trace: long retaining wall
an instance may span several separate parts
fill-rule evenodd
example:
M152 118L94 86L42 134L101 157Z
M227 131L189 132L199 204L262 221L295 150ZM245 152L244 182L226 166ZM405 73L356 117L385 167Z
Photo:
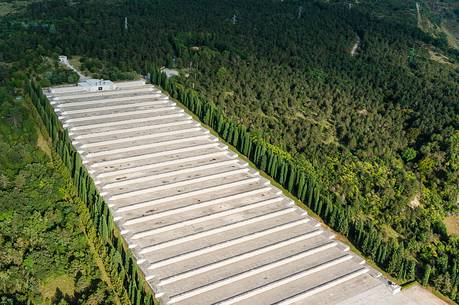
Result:
M353 299L371 290L378 291L382 304L391 304L393 296L377 272L367 266L361 258L350 252L348 247L335 240L333 234L322 227L249 166L166 96L151 85L125 82L116 84L117 90L93 93L45 91L46 98L37 86L30 85L29 91L49 131L56 149L72 173L80 195L87 204L100 233L107 241L107 247L116 251L113 256L119 265L119 274L133 304L153 304L153 298L146 284L152 288L163 304L338 304ZM240 149L249 151L257 145L246 140L242 131L238 142ZM313 200L319 196L312 186L302 192ZM275 168L271 159L265 161L265 167ZM267 153L259 151L262 160Z

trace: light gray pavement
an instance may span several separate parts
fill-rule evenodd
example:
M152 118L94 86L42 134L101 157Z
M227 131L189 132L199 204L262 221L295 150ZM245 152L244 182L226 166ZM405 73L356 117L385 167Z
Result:
M216 304L377 304L366 300L375 300L382 304L399 304L401 294L394 296L377 271L366 265L363 259L352 253L347 246L335 240L333 234L308 215L228 148L157 89L140 81L115 83L117 90L97 92L82 92L76 86L74 93L69 88L46 93L64 127L68 129L74 145L82 155L84 163L110 208L116 223L134 255L147 280L163 304L195 305Z

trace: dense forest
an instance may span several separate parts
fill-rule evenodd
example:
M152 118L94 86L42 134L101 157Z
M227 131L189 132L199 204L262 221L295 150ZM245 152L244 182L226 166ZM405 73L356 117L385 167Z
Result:
M337 205L381 233L383 239L395 243L400 255L416 261L418 278L456 300L459 281L459 239L445 221L459 223L459 51L451 47L445 35L432 35L421 30L416 19L415 1L327 1L164 1L67 1L47 0L32 3L21 11L0 19L0 79L14 79L15 73L34 75L43 87L59 81L73 82L75 76L46 72L46 62L60 54L80 56L82 69L102 78L128 79L162 66L177 69L181 75L171 81L178 87L191 88L204 99L212 102L230 119L261 139L283 150L320 185L321 191ZM443 62L432 54L442 54ZM124 22L125 16L129 22L126 30Z
M94 251L90 251L90 246L82 225L79 205L74 189L62 164L52 151L48 139L29 99L22 96L21 91L22 85L27 79L23 72L15 72L7 77L0 75L0 253L0 304L114 304L112 291L102 278L101 271L97 265ZM54 84L74 79L73 73L49 64L49 60L35 67L37 75L42 72L46 74L43 78Z

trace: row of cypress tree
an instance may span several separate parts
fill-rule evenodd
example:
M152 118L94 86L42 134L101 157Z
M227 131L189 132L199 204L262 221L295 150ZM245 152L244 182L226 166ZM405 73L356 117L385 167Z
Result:
M125 290L132 305L138 305L142 304L151 305L155 304L152 291L144 279L144 275L137 265L135 259L121 236L108 207L102 196L100 196L92 179L83 165L81 157L73 146L68 133L62 126L47 98L40 87L34 80L30 80L27 85L26 89L31 99L43 121L52 141L53 147L60 156L71 174L79 196L86 205L98 235L104 242L105 262L106 266L111 266L110 270L115 270L111 273L112 283L119 283L121 288Z
M339 204L330 194L322 192L323 188L320 182L305 169L303 165L295 161L290 154L264 140L248 131L243 125L235 123L211 102L204 99L193 90L184 87L167 78L160 70L152 69L149 74L151 83L159 86L182 104L198 117L201 121L217 132L220 137L233 146L257 166L261 170L265 172L322 218L332 228L349 238L356 247L390 274L401 281L410 281L415 279L417 266L414 259L407 257L404 243L385 239L372 223L359 217L351 207Z

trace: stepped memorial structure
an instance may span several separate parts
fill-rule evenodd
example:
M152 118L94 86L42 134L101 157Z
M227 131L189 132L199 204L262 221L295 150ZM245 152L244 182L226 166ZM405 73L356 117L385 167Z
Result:
M86 81L78 86L56 87L44 90L63 125L68 130L74 145L83 158L83 162L109 206L117 226L135 257L149 284L162 304L193 305L220 304L258 305L273 304L419 304L397 293L398 286L392 285L347 246L335 239L332 232L300 208L278 188L274 186L167 96L158 89L142 80L126 82Z

